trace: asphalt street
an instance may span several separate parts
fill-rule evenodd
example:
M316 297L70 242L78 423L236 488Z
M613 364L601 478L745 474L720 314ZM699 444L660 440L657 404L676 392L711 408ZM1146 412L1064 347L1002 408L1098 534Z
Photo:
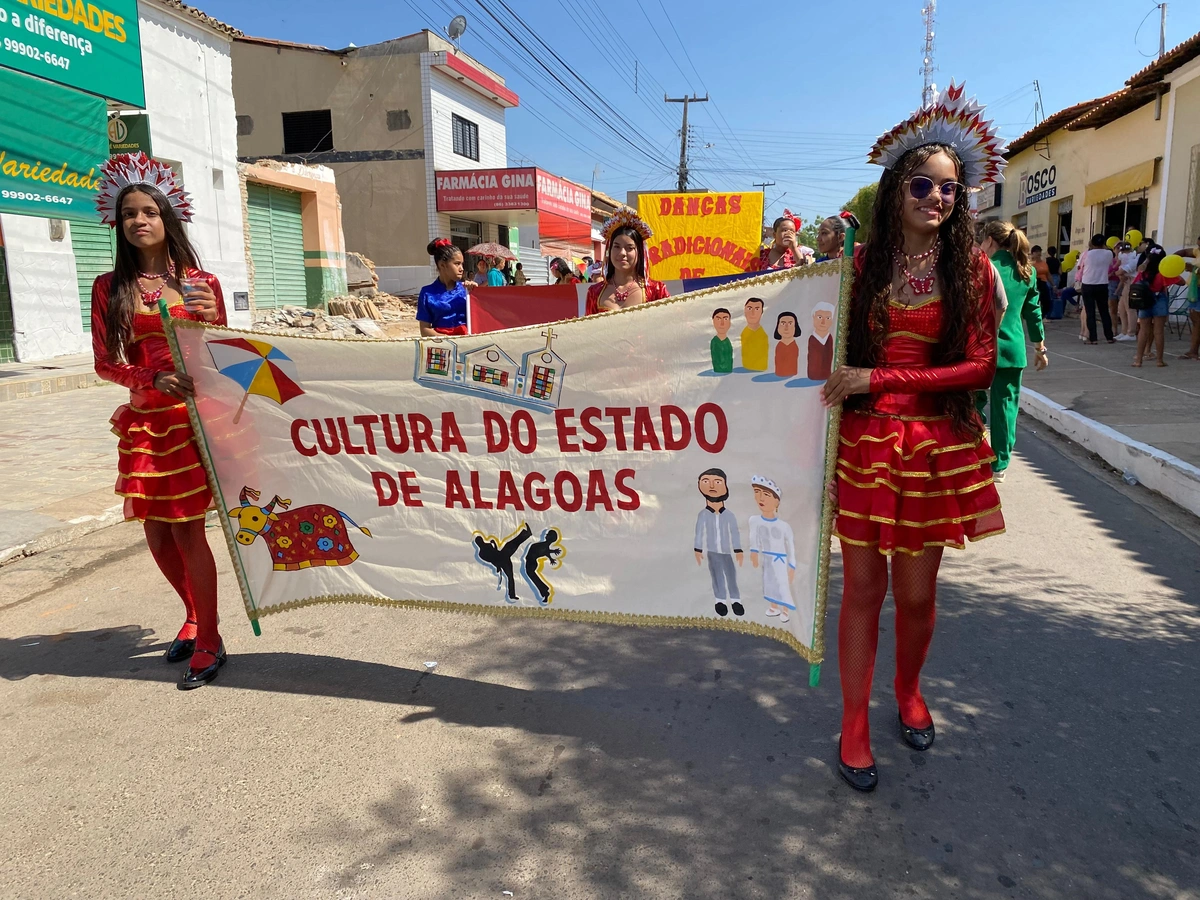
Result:
M159 660L182 615L134 525L110 528L0 569L0 897L503 898L708 898L1024 898L1110 900L1200 898L1200 807L1195 769L1200 753L1200 532L1197 521L1081 456L1071 446L1024 428L1003 494L1009 533L945 558L937 632L924 683L939 735L928 754L908 752L896 734L890 608L885 613L872 722L882 785L875 795L855 795L834 772L840 705L836 659L837 583L826 622L831 650L818 687L809 688L807 665L781 644L740 635L496 619L350 606L315 607L267 618L257 639L245 621L220 533L209 531L221 568L223 629L231 657L217 684L188 694L174 690L181 669Z

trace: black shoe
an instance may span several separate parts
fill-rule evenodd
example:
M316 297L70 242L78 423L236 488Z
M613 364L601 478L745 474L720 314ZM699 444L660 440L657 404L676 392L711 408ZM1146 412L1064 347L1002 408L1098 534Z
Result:
M745 611L743 605L739 602L734 601L731 606L734 615L739 617L743 616Z
M723 617L727 615L728 611L726 604L718 601L715 605L715 609L718 615Z
M908 726L903 722L902 716L898 715L898 719L902 738L909 747L917 751L925 751L931 747L935 739L935 728L933 723L927 728L919 729Z
M854 789L861 792L873 792L878 784L878 775L876 766L872 764L867 767L852 767L842 761L841 754L841 744L839 740L838 751L838 771L843 780Z
M164 655L164 660L168 663L177 663L188 659L193 655L195 647L195 640L182 640L178 638L174 639Z
M208 684L216 678L219 670L225 663L227 659L227 654L222 641L213 663L202 670L193 671L190 667L185 673L178 685L178 690L191 690Z

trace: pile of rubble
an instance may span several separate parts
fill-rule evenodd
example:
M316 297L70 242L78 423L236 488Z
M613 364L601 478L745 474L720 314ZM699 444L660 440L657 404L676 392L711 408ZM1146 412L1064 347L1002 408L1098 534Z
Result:
M327 311L296 306L286 306L260 314L254 324L253 331L280 335L299 334L338 339L360 336L375 338L398 338L416 336L419 332L415 317L415 299L396 297L378 292L374 300L367 300L357 297L337 297L328 301Z

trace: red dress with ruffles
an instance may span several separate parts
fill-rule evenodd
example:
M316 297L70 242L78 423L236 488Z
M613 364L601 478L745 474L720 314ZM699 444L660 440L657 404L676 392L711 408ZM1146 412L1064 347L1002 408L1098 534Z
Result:
M643 284L644 302L649 302L669 298L669 293L664 283L648 278ZM608 282L602 281L589 285L586 296L586 310L585 315L593 315L601 311L598 305L600 296Z
M110 421L113 433L118 437L119 469L115 492L124 498L124 518L175 523L202 519L213 501L185 404L153 388L156 374L175 370L157 304L148 307L140 301L132 322L133 338L125 350L125 363L111 362L106 348L109 295L112 273L99 276L93 284L91 313L95 370L101 378L130 388L130 402L118 408ZM183 277L205 279L218 300L218 316L213 324L226 325L227 319L220 284L214 275L190 268ZM171 317L201 321L198 315L186 311L181 300L168 307Z
M976 280L980 288L978 310L969 333L964 361L946 365L934 364L935 348L943 332L943 306L939 297L924 299L909 307L890 301L888 334L870 383L871 406L869 411L846 410L842 415L837 466L839 508L835 535L849 545L877 547L883 554L920 554L926 547L965 547L965 540L976 541L1005 531L1000 502L989 464L996 458L985 439L965 438L954 431L949 417L939 412L938 393L982 389L991 385L997 360L991 278L981 270Z

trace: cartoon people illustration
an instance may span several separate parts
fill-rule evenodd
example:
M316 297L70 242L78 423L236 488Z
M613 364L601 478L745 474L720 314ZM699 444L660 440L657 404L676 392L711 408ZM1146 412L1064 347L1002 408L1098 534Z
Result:
M835 311L831 303L821 302L815 305L812 313L813 331L808 340L807 357L807 377L812 380L821 381L827 380L832 372L834 352L834 343L832 339L832 328Z
M717 615L727 616L731 606L734 616L744 616L744 611L737 582L735 560L738 567L744 562L736 516L724 505L729 496L726 473L720 468L709 468L698 477L698 488L706 503L697 516L694 547L696 562L700 565L706 552Z
M518 600L515 589L514 578L513 557L521 545L533 535L527 523L523 523L519 530L501 541L493 536L477 532L473 538L476 560L492 568L497 576L497 590L507 589L507 601L512 603Z
M555 590L553 586L544 576L543 568L547 560L555 570L562 565L562 558L567 553L561 542L561 536L558 530L551 528L543 531L540 540L531 544L526 551L524 558L523 573L526 581L537 594L540 605L547 606L553 601Z
M713 371L720 374L726 374L733 372L733 346L727 335L731 328L731 314L729 310L724 308L717 308L712 315L712 320L716 335L710 342L710 349Z
M801 333L797 316L792 312L786 311L779 314L775 328L774 336L777 342L774 355L774 370L776 376L793 377L798 374L799 346L796 339Z
M751 562L754 568L762 567L764 601L767 605L766 613L767 617L779 617L784 624L790 621L790 611L795 611L796 607L791 594L791 585L796 573L795 543L791 527L777 517L782 493L774 481L756 474L751 481L754 498L761 514L749 518L749 537Z
M768 335L761 325L765 305L763 299L751 297L744 304L744 315L748 326L742 330L740 337L743 367L748 370L765 372L768 368L769 346Z

